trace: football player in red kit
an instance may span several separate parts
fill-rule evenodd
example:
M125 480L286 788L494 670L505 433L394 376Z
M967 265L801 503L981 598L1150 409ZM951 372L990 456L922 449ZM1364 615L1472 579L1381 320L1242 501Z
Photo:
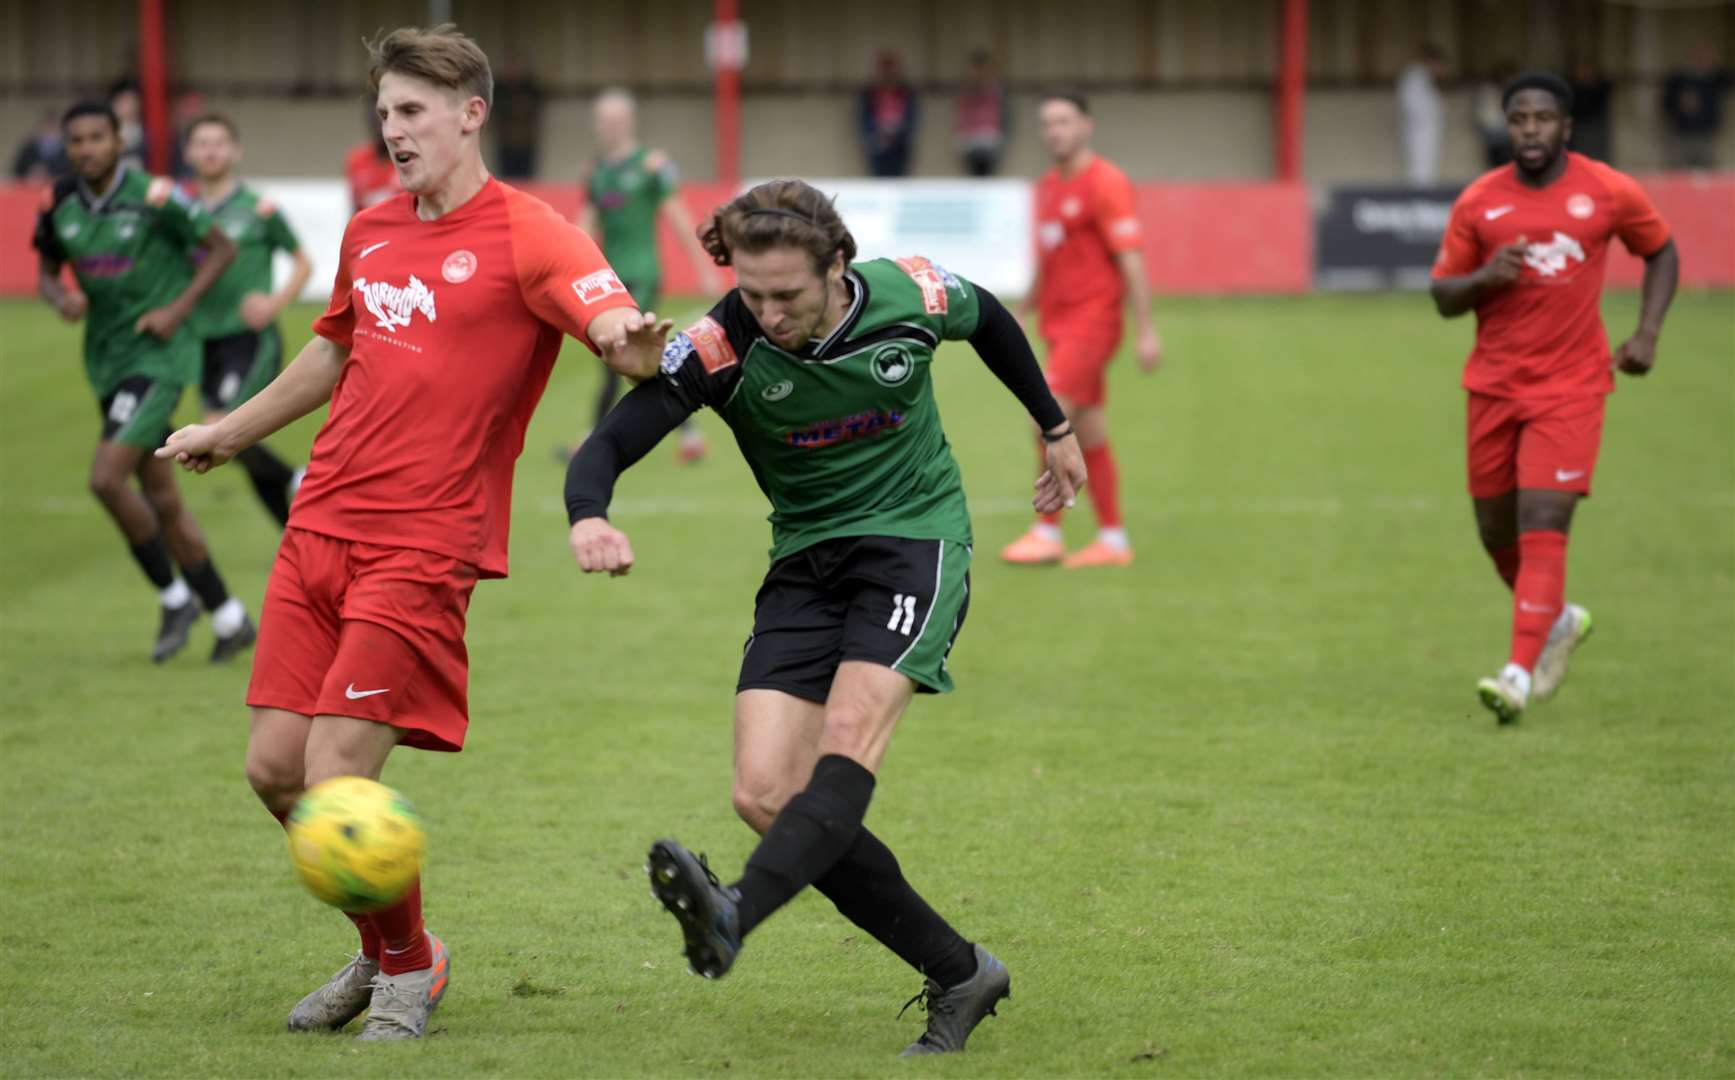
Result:
M1496 676L1480 680L1479 697L1502 724L1518 720L1531 699L1545 700L1560 688L1571 652L1592 629L1589 611L1564 601L1568 533L1577 501L1590 493L1600 444L1606 395L1614 389L1613 369L1639 377L1652 370L1661 326L1678 278L1678 259L1669 230L1635 180L1600 162L1566 150L1573 95L1565 82L1552 74L1528 74L1509 83L1502 96L1515 161L1478 177L1460 196L1454 207L1433 273L1432 294L1441 316L1452 317L1475 310L1478 330L1462 383L1469 394L1467 451L1469 486L1482 543L1514 597L1509 661ZM1607 252L1614 239L1646 261L1639 326L1612 354L1599 310Z

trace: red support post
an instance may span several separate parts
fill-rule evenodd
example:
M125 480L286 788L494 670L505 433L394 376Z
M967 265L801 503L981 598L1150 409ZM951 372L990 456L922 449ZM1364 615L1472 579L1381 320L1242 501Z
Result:
M1308 0L1280 0L1281 8L1278 45L1279 67L1276 81L1274 111L1276 178L1285 181L1298 181L1301 177L1308 25Z
M165 0L138 0L139 32L139 69L142 124L147 137L147 165L153 173L166 174L171 166L172 133L170 127L168 100L168 62L167 57Z
M715 0L713 31L718 43L713 57L716 143L716 180L732 189L739 184L740 176L740 60L731 44L745 44L744 29L739 26L739 0Z

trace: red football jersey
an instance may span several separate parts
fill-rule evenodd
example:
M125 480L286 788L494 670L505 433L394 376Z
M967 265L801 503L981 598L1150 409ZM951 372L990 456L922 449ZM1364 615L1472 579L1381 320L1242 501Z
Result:
M336 538L436 552L474 564L485 577L505 576L513 469L530 416L545 387L564 333L586 343L591 319L607 309L636 306L591 239L540 200L490 179L474 198L435 221L417 219L414 195L402 194L354 217L345 232L330 307L313 325L316 333L349 351L293 507L290 525Z
M375 140L353 146L345 158L345 173L352 199L352 212L357 212L375 205L397 194L402 190L394 162L381 151L381 145Z
M1142 248L1143 238L1131 183L1120 169L1098 155L1074 176L1064 177L1056 167L1039 178L1035 194L1039 266L1038 303L1043 335L1052 338L1073 328L1109 321L1119 325L1124 286L1115 258L1119 253Z
M1433 272L1435 278L1466 275L1483 266L1499 248L1525 238L1526 252L1521 276L1510 286L1487 295L1477 307L1476 343L1466 365L1463 387L1479 394L1512 398L1544 398L1607 393L1613 389L1610 348L1599 311L1608 243L1616 235L1633 254L1647 258L1668 243L1670 231L1638 184L1630 177L1598 161L1569 152L1567 168L1557 180L1540 189L1525 186L1510 164L1486 173L1464 189L1454 206Z

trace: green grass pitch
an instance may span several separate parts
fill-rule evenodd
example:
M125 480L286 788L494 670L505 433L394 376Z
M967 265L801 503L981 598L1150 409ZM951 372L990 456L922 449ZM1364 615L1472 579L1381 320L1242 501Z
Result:
M352 928L294 885L278 830L243 782L245 664L212 670L207 626L171 665L148 664L154 601L84 485L97 420L77 359L77 333L33 302L0 306L0 1075L31 1076L1731 1076L1735 1067L1735 296L1687 293L1671 313L1655 375L1614 395L1596 489L1574 526L1568 594L1594 610L1598 628L1559 699L1498 731L1472 689L1505 658L1509 600L1477 545L1463 484L1460 367L1473 324L1437 320L1423 296L1178 300L1159 305L1169 364L1149 380L1126 358L1114 369L1112 421L1137 565L1124 571L1011 570L993 556L1024 524L1034 455L1018 407L963 345L941 352L938 395L976 513L975 602L952 663L960 692L915 704L894 742L869 819L935 906L1009 963L1016 993L958 1059L896 1062L920 1021L896 1012L920 981L811 894L754 935L733 975L714 984L687 975L674 923L649 897L639 868L649 841L671 834L737 870L752 839L728 807L731 687L769 541L763 500L715 416L710 460L682 468L665 445L623 481L616 516L640 555L629 579L583 578L569 561L554 444L582 428L597 368L570 342L518 467L511 580L479 586L470 615L473 728L462 756L399 753L384 776L416 802L430 826L427 917L453 950L453 987L422 1044L373 1046L283 1032L286 1009L345 961ZM257 611L276 536L237 469L182 481L232 587ZM272 442L303 458L316 426L309 419ZM1635 297L1607 303L1616 334L1634 324ZM284 319L292 349L308 334L305 307ZM1075 547L1092 527L1082 509L1067 527Z

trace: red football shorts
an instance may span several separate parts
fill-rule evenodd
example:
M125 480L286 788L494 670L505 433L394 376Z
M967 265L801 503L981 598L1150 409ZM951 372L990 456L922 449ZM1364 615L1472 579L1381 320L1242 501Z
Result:
M467 727L467 653L464 640L467 607L478 573L476 567L452 558L423 551L341 540L291 527L285 533L265 592L256 656L246 702L251 706L283 709L308 716L331 715L370 720L403 729L402 744L427 750L460 751Z
M1074 404L1092 406L1104 404L1106 396L1106 376L1109 365L1115 356L1121 342L1122 324L1118 311L1110 326L1096 325L1080 328L1065 328L1043 336L1047 345L1046 378L1052 393Z
M1519 489L1559 490L1588 496L1600 446L1606 398L1600 395L1538 400L1506 399L1471 393L1468 400L1467 451L1470 494L1475 498L1491 498Z

